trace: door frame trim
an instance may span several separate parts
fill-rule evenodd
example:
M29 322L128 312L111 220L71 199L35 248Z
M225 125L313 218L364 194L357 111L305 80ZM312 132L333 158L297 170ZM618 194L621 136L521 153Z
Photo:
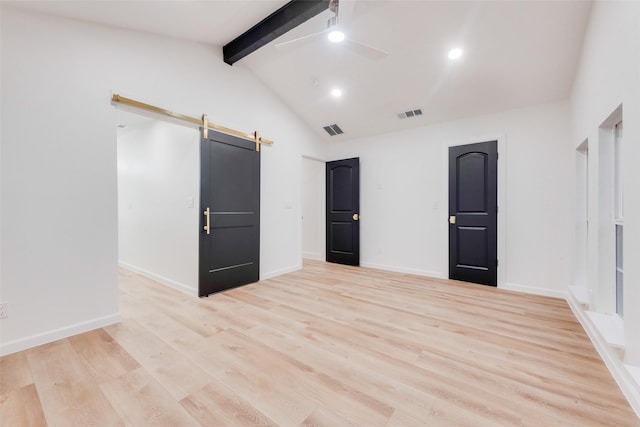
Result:
M303 201L304 199L302 181L303 165L305 159L308 160L317 162L322 164L322 183L323 189L319 197L322 207L322 216L320 223L319 231L321 239L320 245L321 249L320 256L320 260L324 262L326 261L326 243L325 239L326 233L326 218L323 216L326 215L326 208L325 204L326 198L326 189L325 170L327 161L318 157L302 154L301 153L298 164L298 187L299 200L298 207L299 252L299 269L303 268L304 253L303 248L303 221L302 217L303 211Z
M497 141L498 160L497 165L498 169L497 180L497 202L499 207L497 217L497 255L499 263L497 270L497 288L504 288L506 283L506 266L507 262L506 251L506 181L505 177L506 173L506 134L490 134L476 137L444 142L442 146L442 160L443 168L442 179L443 197L444 205L441 209L442 213L442 241L447 242L447 246L446 255L443 259L441 269L445 278L449 278L449 253L448 249L449 235L448 211L449 189L449 147L459 146L491 141Z

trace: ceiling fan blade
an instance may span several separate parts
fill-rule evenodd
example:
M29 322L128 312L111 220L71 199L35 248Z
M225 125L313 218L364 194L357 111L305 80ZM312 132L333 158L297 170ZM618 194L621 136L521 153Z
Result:
M326 34L328 30L323 30L323 31L305 36L297 38L276 44L275 47L278 49L288 47L297 44L302 44L305 42L309 42L321 36Z
M354 40L346 39L343 43L347 48L360 55L372 60L377 61L382 59L386 57L389 53L384 51Z

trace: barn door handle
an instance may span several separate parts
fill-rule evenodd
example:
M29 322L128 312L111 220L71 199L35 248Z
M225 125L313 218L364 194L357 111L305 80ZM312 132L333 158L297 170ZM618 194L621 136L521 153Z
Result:
M355 213L352 217L354 221L358 221L359 219L359 214Z
M452 224L456 224L456 216L450 216L449 219L449 223Z
M204 227L204 229L209 236L210 232L210 208L208 207L204 212L204 214L206 218L206 224Z

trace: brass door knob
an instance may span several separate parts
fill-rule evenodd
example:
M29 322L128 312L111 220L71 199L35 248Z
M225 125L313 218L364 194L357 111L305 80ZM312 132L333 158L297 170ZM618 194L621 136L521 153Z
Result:
M355 213L352 217L354 221L358 221L359 219L359 214Z
M449 219L449 223L452 224L456 224L456 216L450 216Z

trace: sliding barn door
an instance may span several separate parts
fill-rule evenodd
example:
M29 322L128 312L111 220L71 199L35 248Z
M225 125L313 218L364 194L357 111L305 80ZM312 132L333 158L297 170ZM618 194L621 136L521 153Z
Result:
M201 209L199 271L199 295L204 296L242 285L259 281L260 221L260 152L255 149L255 142L209 130L207 138L201 138Z

